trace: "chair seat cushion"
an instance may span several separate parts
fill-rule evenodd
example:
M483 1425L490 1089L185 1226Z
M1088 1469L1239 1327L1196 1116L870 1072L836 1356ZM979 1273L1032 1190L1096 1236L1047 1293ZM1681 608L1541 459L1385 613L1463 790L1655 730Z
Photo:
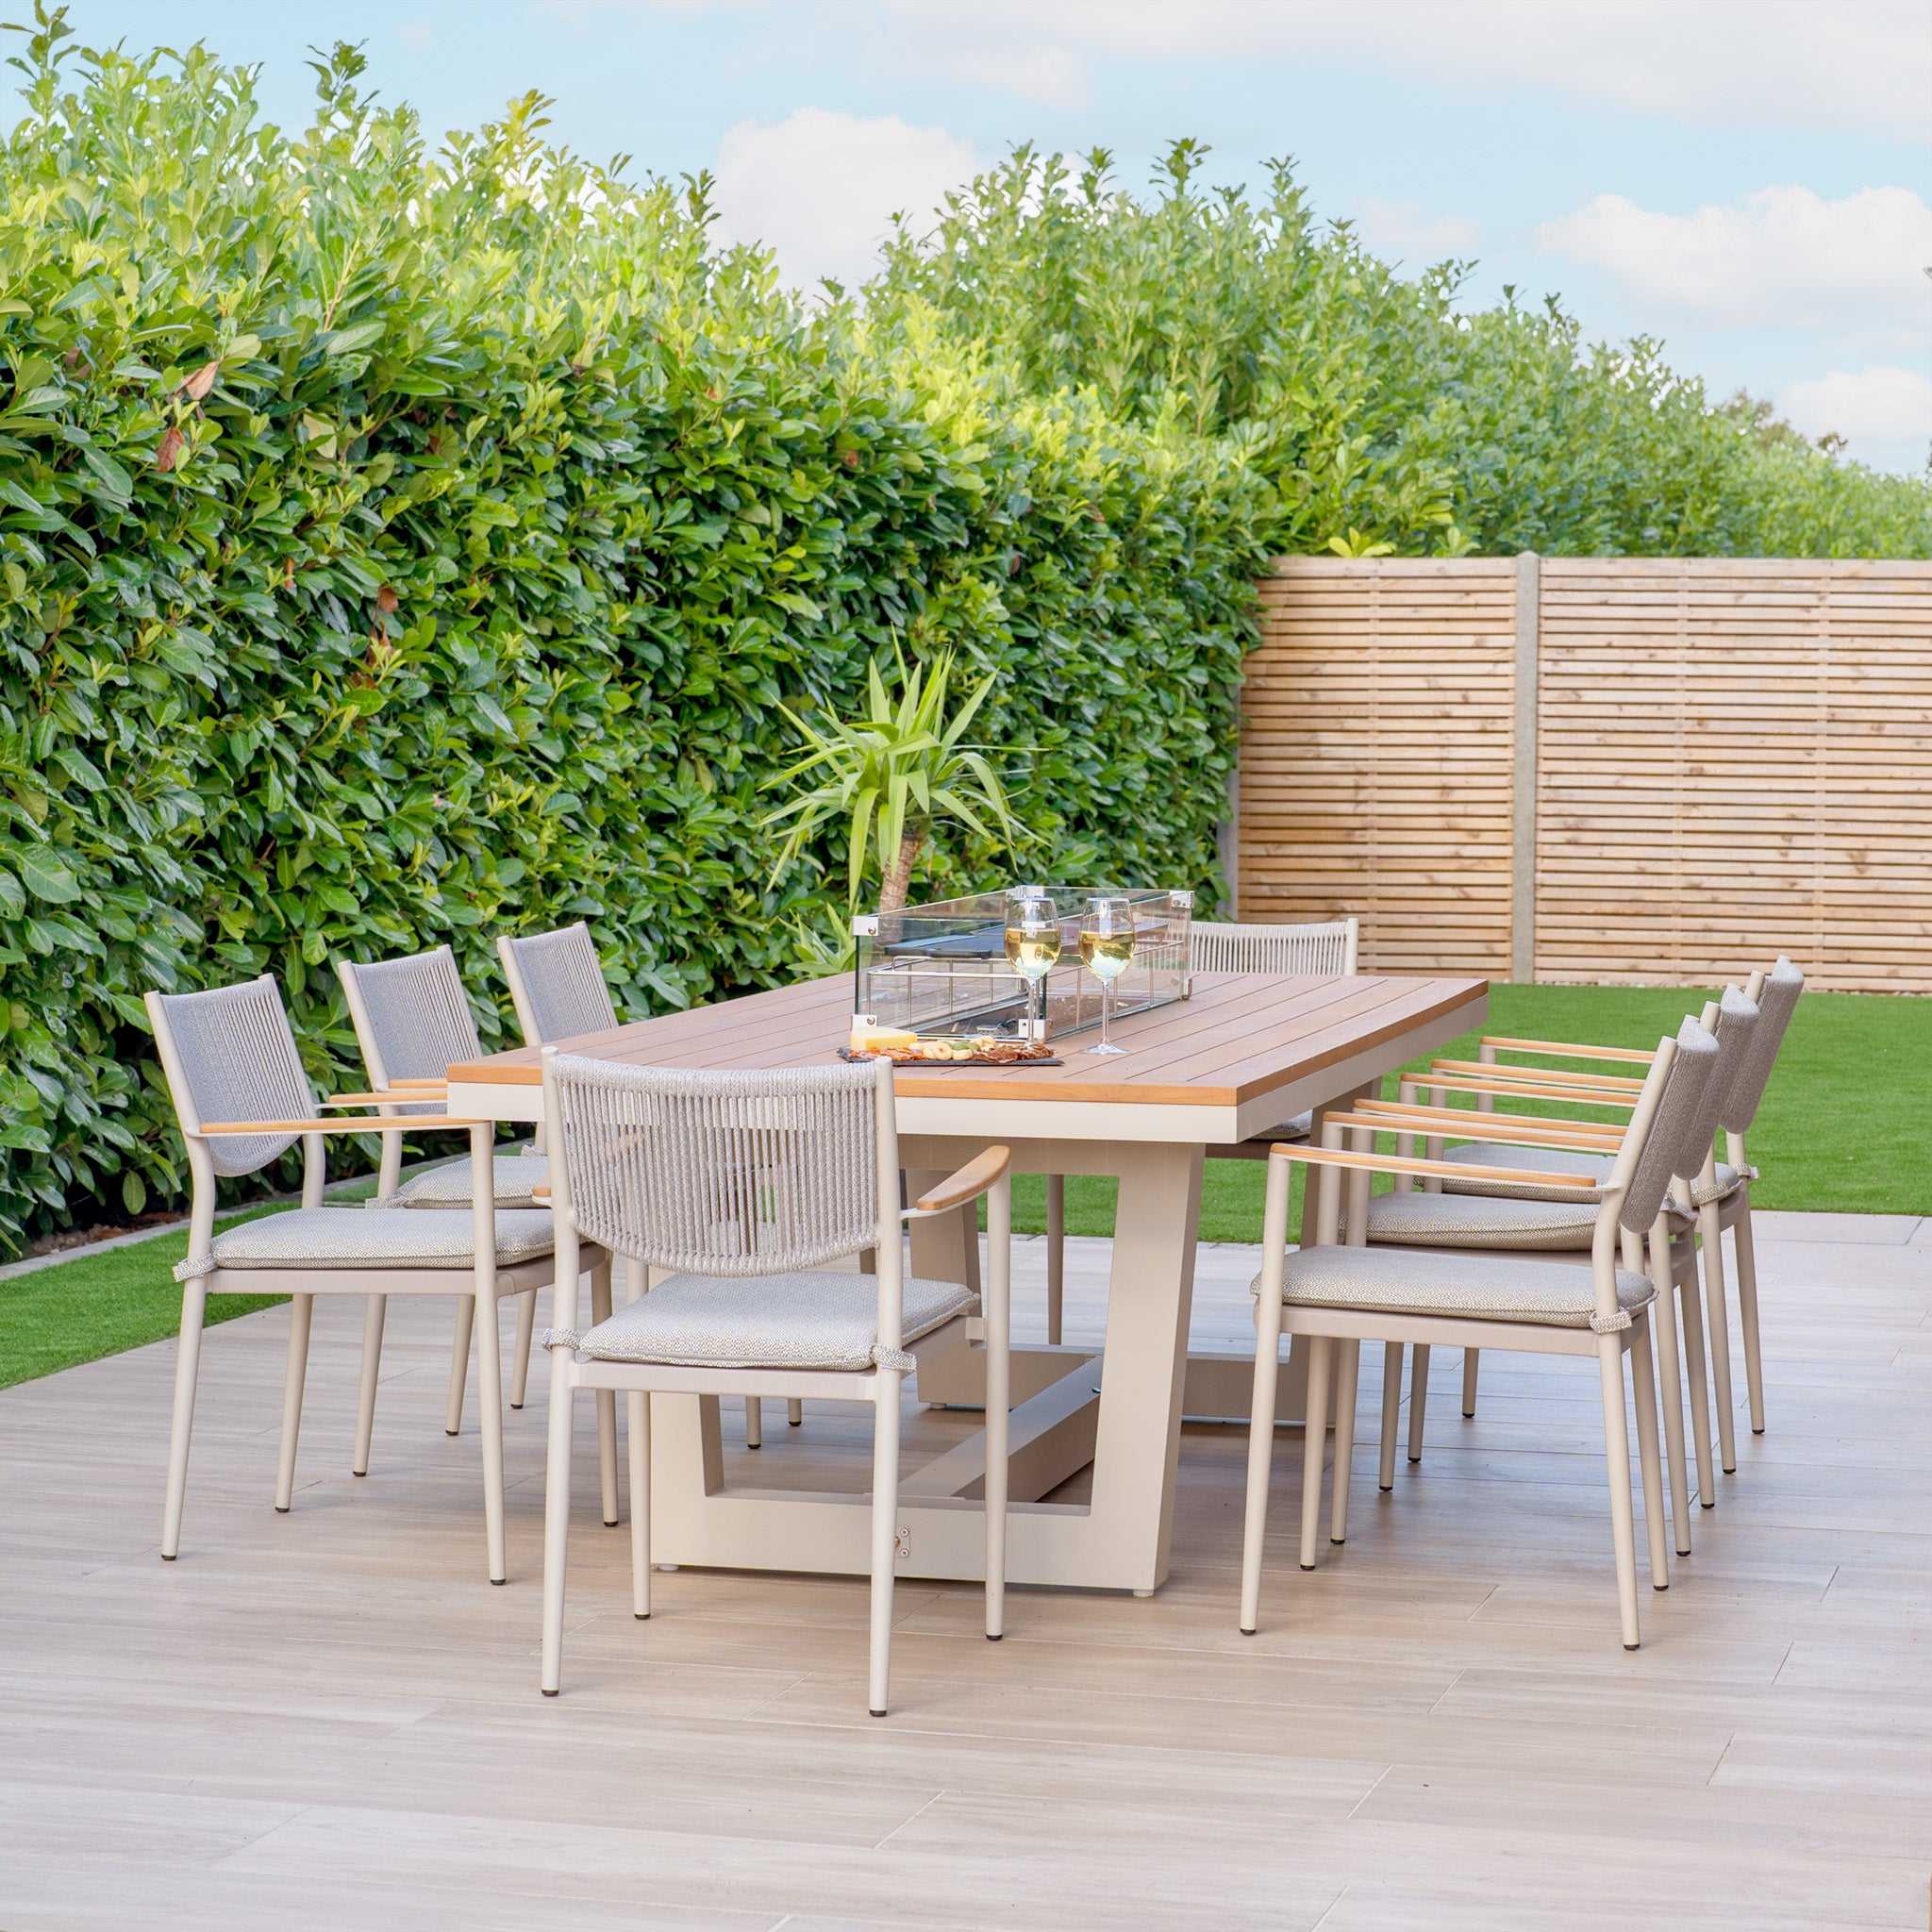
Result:
M1628 1315L1651 1303L1656 1291L1647 1276L1619 1268L1616 1275L1619 1319L1601 1325L1594 1318L1593 1270L1574 1263L1493 1256L1434 1254L1329 1245L1297 1251L1287 1257L1283 1292L1284 1305L1351 1308L1373 1312L1501 1321L1574 1328L1628 1325ZM1262 1283L1257 1275L1252 1290L1258 1295Z
M1693 1205L1700 1206L1724 1199L1737 1187L1740 1177L1738 1170L1726 1163L1715 1163L1714 1178L1708 1183L1700 1181L1692 1184L1691 1192Z
M320 1270L470 1269L475 1263L474 1221L470 1210L379 1209L319 1208L291 1209L240 1224L214 1237L208 1257L220 1269L315 1269ZM550 1211L509 1209L496 1214L496 1260L501 1267L548 1255L555 1240ZM176 1272L201 1272L186 1261Z
M558 1337L594 1358L699 1367L863 1370L874 1367L878 1344L876 1276L848 1272L801 1271L760 1276L675 1275L577 1338ZM977 1306L974 1292L961 1283L908 1277L903 1288L903 1338L909 1342Z
M1312 1109L1301 1112L1277 1125L1247 1137L1248 1142L1265 1144L1277 1141L1294 1141L1307 1139L1312 1129L1313 1114Z
M1569 1252L1591 1249L1599 1209L1591 1204L1416 1191L1372 1196L1368 1210L1368 1241L1446 1247L1506 1248Z
M395 1207L444 1208L468 1206L472 1199L472 1164L468 1156L416 1174L402 1186L394 1197ZM493 1156L496 1206L500 1208L548 1208L548 1203L537 1201L530 1191L533 1186L549 1178L548 1158L528 1153Z
M1445 1161L1524 1171L1594 1175L1598 1185L1590 1189L1500 1182L1475 1178L1443 1180L1443 1191L1465 1195L1485 1195L1591 1204L1600 1199L1600 1188L1608 1181L1615 1166L1615 1156L1475 1141L1450 1146L1441 1156Z

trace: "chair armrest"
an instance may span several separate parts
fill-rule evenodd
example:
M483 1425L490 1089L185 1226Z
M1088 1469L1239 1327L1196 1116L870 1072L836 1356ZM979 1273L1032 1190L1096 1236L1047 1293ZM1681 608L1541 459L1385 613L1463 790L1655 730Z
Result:
M1465 1179L1476 1178L1543 1187L1562 1185L1593 1190L1603 1185L1597 1177L1437 1161L1404 1157L1316 1148L1297 1144L1276 1143L1270 1149L1270 1158L1318 1165L1330 1165L1359 1170Z
M1589 1073L1576 1070L1504 1066L1499 1063L1437 1058L1431 1062L1432 1070L1488 1078L1504 1077L1514 1081L1564 1084L1638 1093L1645 1083L1638 1078Z
M1471 1109L1413 1107L1386 1102L1358 1102L1350 1114L1327 1117L1346 1126L1374 1124L1379 1130L1426 1134L1433 1138L1499 1141L1526 1146L1570 1146L1581 1151L1617 1152L1625 1137L1624 1129L1595 1123L1577 1123L1497 1113L1479 1113Z
M918 1198L914 1205L916 1212L936 1213L962 1206L985 1193L1010 1169L1010 1150L1003 1145L991 1145L936 1188Z
M1563 1086L1515 1085L1506 1081L1485 1081L1439 1077L1432 1074L1398 1074L1398 1085L1426 1088L1433 1091L1476 1094L1486 1093L1507 1098L1545 1100L1634 1109L1637 1096Z
M440 1116L422 1116L407 1118L373 1117L296 1120L287 1119L254 1122L205 1124L195 1131L198 1138L329 1133L410 1133L441 1127L470 1127L492 1123Z
M390 1082L391 1089L401 1089L408 1088L442 1090L449 1084L446 1078L407 1077L394 1077Z
M549 1200L552 1196L552 1186L548 1178L533 1183L529 1191L532 1199Z
M1500 1050L1534 1053L1549 1056L1604 1059L1648 1064L1656 1058L1655 1050L1611 1049L1589 1045L1483 1035L1478 1045Z
M419 1106L426 1105L443 1096L440 1093L419 1089L406 1089L334 1095L317 1105L324 1108L364 1107L390 1104Z

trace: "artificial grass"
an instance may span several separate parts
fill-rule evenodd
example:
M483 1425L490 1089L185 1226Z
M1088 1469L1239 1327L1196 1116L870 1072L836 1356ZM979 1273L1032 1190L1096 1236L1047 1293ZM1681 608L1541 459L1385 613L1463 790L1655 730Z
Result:
M1932 1124L1922 1103L1926 1069L1932 1066L1932 999L1806 992L1799 1004L1748 1146L1762 1177L1753 1188L1754 1204L1769 1208L1932 1214ZM0 1388L165 1338L178 1329L180 1294L171 1270L186 1254L186 1231L0 1282ZM1699 991L1496 985L1491 991L1488 1033L1648 1048L1713 993ZM1265 1163L1221 1161L1206 1164L1200 1221L1202 1240L1256 1242L1260 1238ZM1117 1182L1076 1175L1066 1184L1069 1233L1111 1235ZM1044 1180L1024 1174L1015 1179L1014 1222L1021 1232L1044 1231ZM210 1324L267 1307L278 1298L221 1296L208 1303ZM1435 1051L1442 1057L1474 1058L1477 1035L1472 1032ZM1561 1111L1512 1101L1517 1112ZM275 1211L277 1204L264 1204L232 1218ZM1298 1226L1300 1176L1290 1226ZM368 1185L331 1199L351 1199Z
M1932 1065L1932 998L1807 992L1801 997L1747 1146L1760 1175L1751 1193L1757 1208L1846 1212L1932 1214L1932 1124L1923 1101L1927 1071ZM1484 1033L1650 1049L1686 1015L1697 1015L1716 990L1655 989L1492 984ZM1199 1228L1201 1240L1249 1242L1260 1240L1265 1162L1208 1161L1204 1172ZM1117 1182L1103 1176L1070 1176L1066 1186L1066 1227L1071 1234L1111 1235ZM1045 1181L1041 1175L1021 1175L1014 1182L1015 1230L1041 1234L1045 1225ZM1409 1064L1420 1071L1434 1058L1475 1058L1478 1034L1472 1031ZM1290 1226L1299 1226L1302 1170L1297 1170ZM1511 1101L1509 1110L1530 1113L1568 1110ZM1394 1098L1393 1075L1383 1091Z

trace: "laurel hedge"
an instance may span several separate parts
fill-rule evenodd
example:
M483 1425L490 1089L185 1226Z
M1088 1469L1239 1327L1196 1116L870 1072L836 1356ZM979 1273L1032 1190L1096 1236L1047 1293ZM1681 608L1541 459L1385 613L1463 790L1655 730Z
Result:
M1206 449L1109 419L1080 398L1022 403L965 370L925 371L908 342L858 352L848 329L801 315L759 255L707 253L704 208L657 184L638 192L541 145L534 105L431 158L412 117L359 99L353 54L325 64L316 125L292 139L259 125L247 75L193 50L175 61L90 57L77 91L43 31L24 120L0 157L0 337L12 378L0 433L0 1004L7 1024L0 1238L11 1242L93 1202L132 1209L180 1191L178 1155L140 993L278 974L314 1077L350 1080L355 1050L330 962L450 942L478 994L497 991L493 934L588 917L635 1012L796 976L800 916L844 887L836 850L771 888L761 786L792 748L777 706L856 700L874 653L950 645L1001 677L989 724L1043 860L1212 890L1251 579L1265 552L1250 491L1229 486ZM993 876L1002 856L967 850L941 858L937 889Z
M1257 225L1188 186L1152 211L1098 193L1060 235L1016 175L921 247L901 244L864 294L802 308L761 252L713 246L703 186L633 185L546 144L537 97L432 152L413 113L365 99L353 49L320 60L313 125L288 134L260 122L250 75L208 55L68 54L62 20L42 10L22 58L24 114L0 147L0 1249L76 1216L177 1200L183 1175L139 996L275 972L318 1083L359 1078L331 962L451 943L499 1040L493 935L589 918L631 1014L791 978L844 887L836 836L772 885L767 785L795 749L779 708L857 704L873 658L949 648L998 684L984 722L1030 838L1028 871L1196 887L1211 908L1254 575L1282 548L1585 546L1604 525L1599 395L1551 442L1529 393L1575 357L1492 316L1490 373L1442 359L1441 291L1416 305L1347 242L1312 240L1287 203ZM1617 484L1632 516L1680 499L1681 436ZM1788 548L1816 526L1819 452L1783 451ZM923 891L991 884L1013 861L970 844L936 854ZM1871 541L1873 491L1853 477L1832 542ZM1716 466L1703 484L1736 509L1759 483Z

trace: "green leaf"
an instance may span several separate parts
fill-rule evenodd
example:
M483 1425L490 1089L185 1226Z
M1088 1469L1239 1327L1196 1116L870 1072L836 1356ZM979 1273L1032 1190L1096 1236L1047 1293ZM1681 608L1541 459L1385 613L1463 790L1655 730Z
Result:
M81 889L75 875L64 863L42 848L19 849L14 858L14 864L25 888L40 899L58 904L72 903L82 898Z

